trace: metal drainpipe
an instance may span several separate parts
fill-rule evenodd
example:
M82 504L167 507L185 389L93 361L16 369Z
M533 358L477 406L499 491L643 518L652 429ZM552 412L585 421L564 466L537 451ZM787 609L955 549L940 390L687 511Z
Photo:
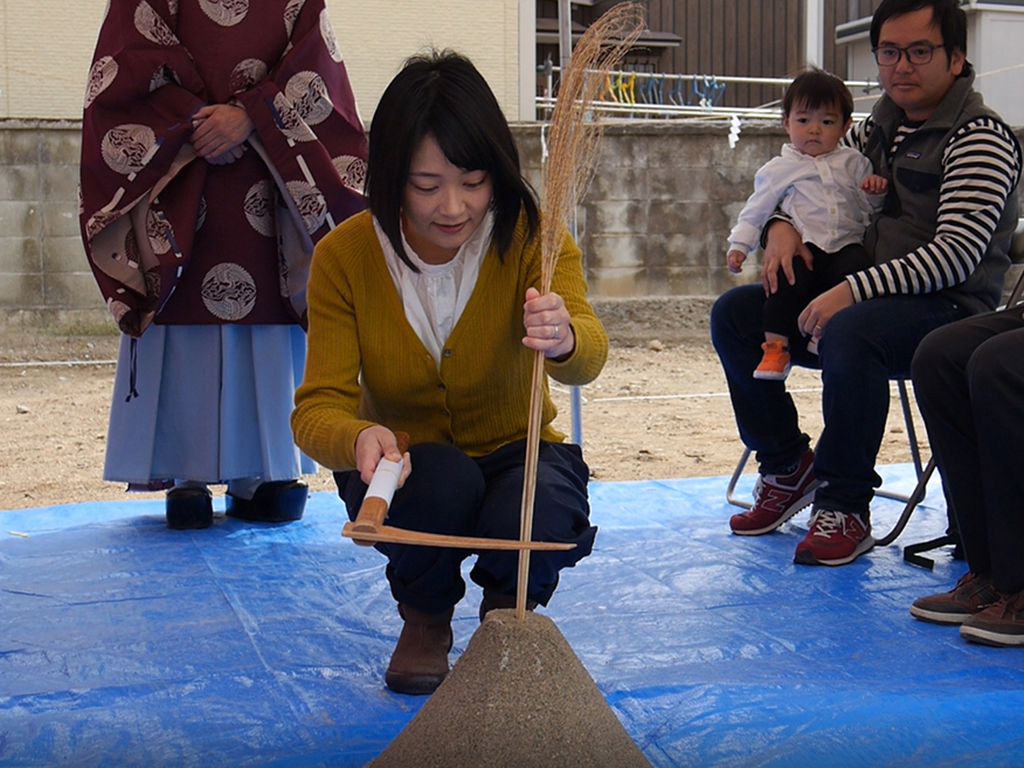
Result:
M559 0L558 20L559 24L559 48L561 73L565 71L571 58L572 52L572 44L571 29L572 25L570 0ZM582 445L582 427L581 392L578 386L570 386L571 441L578 445ZM569 228L573 238L577 240L577 224L574 204L572 217Z

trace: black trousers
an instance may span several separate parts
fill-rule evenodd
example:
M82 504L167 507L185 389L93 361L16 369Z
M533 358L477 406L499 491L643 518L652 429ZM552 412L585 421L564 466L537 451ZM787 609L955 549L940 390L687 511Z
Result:
M387 525L411 530L462 536L520 539L521 503L525 461L525 441L517 441L481 458L471 458L457 448L431 442L410 447L412 470L403 487L397 490L388 511ZM578 445L540 442L533 522L533 539L576 543L574 550L531 553L527 596L545 606L556 588L560 569L572 566L591 552L597 528L590 525L587 491L589 471ZM457 604L466 592L461 572L462 562L474 552L470 550L381 543L375 547L389 558L386 573L395 600L427 613L439 613ZM502 594L515 594L518 578L519 551L480 550L469 578L479 585ZM355 519L367 488L356 471L334 473L336 481L350 518Z
M796 322L799 315L812 299L838 284L848 275L874 265L861 243L846 246L835 253L826 253L816 246L808 242L807 246L813 254L813 269L809 271L802 259L796 258L793 262L795 285L790 285L783 272L779 271L777 292L766 297L763 313L763 331L779 334L787 337L792 345L801 338Z
M1024 366L1024 307L1019 307L972 317L932 331L919 345L911 367L916 398L924 418L930 442L942 479L947 503L959 529L970 571L991 574L997 590L1010 594L1024 589Z

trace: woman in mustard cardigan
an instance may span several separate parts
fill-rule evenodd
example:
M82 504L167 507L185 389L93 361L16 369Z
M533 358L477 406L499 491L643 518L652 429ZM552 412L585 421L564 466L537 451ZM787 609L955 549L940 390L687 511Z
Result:
M345 221L316 246L309 285L308 354L304 381L297 391L292 424L297 445L334 472L340 495L354 519L379 460L400 461L395 432L411 435L403 477L389 509L388 525L431 533L518 539L533 356L536 349L546 356L546 374L567 385L583 385L597 377L607 356L607 336L587 300L580 251L566 232L549 293L540 295L539 212L531 189L522 178L517 149L497 101L481 75L466 58L449 52L411 58L383 94L371 126L367 188L369 210ZM385 572L405 623L384 678L389 688L402 693L430 694L447 675L453 608L466 593L460 567L469 550L378 543L389 562ZM551 426L556 412L545 385L533 538L576 543L570 551L532 553L527 605L548 604L561 571L590 553L596 531L589 523L588 470L579 449ZM514 551L480 551L470 577L483 588L480 617L493 608L515 606L518 554Z

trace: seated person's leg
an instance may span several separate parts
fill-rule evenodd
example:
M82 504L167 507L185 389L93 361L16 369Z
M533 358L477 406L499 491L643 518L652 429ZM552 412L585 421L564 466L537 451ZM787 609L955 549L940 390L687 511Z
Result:
M740 436L744 444L755 451L761 477L756 487L754 505L750 510L733 516L730 520L731 531L742 535L759 535L773 531L810 503L816 486L809 437L800 430L796 408L782 381L759 381L751 376L760 359L763 336L762 322L765 294L760 284L739 287L726 292L716 301L711 314L712 341L723 365ZM792 349L793 357L806 363L815 359L804 351Z
M752 376L758 380L781 381L787 378L792 363L791 348L795 346L806 349L806 340L799 331L796 321L799 314L812 295L810 283L813 274L800 258L793 261L795 282L790 284L783 271L779 270L777 291L765 297L762 324L764 333L763 356ZM815 249L816 256L821 250Z
M874 468L888 413L890 398L890 379L909 376L911 360L920 341L932 330L964 317L965 311L943 296L931 295L882 297L856 304L836 314L829 322L818 348L822 367L824 429L818 443L815 470L819 478L828 484L818 492L817 502L837 511L859 514L866 523L874 489L882 483Z
M968 640L997 646L1024 647L1024 504L1024 490L1020 462L1021 436L1024 432L1024 327L1002 333L981 345L972 358L968 370L977 435L993 588L1001 594L1001 600L966 619L959 633ZM1013 313L1013 322L1020 322L1021 310L1018 306Z
M1024 323L1020 318L1000 313L974 317L936 329L921 342L914 356L912 367L915 397L925 422L931 449L943 481L950 517L950 529L958 531L961 525L952 517L952 511L958 509L957 518L965 517L967 535L975 542L970 548L980 560L968 561L970 568L981 567L981 572L989 573L987 542L983 524L978 513L981 507L982 467L979 457L974 411L966 405L972 402L971 379L968 372L972 357L992 337L1006 330L1006 318L1015 323Z
M931 330L963 316L964 311L942 295L882 297L851 306L830 318L819 345L822 369L824 429L816 447L815 474L823 483L816 494L810 530L797 548L794 560L801 564L846 565L874 545L870 534L869 503L881 481L874 468L889 409L889 379L908 375L913 354L920 340Z
M781 269L778 275L778 288L775 293L765 297L763 317L763 330L767 333L785 337L790 347L796 346L805 347L807 339L800 333L797 324L797 318L809 301L818 293L816 277L818 265L828 259L828 255L813 245L808 245L814 254L816 267L815 271L809 270L802 259L794 259L792 265L796 282L791 286Z
M760 283L730 289L716 301L712 309L710 321L712 342L723 366L740 435L745 445L757 452L757 458L763 473L778 473L792 469L809 446L809 437L800 431L796 409L782 382L766 382L753 379L752 374L761 358L763 337L762 318L765 296ZM810 356L805 355L797 361L806 361Z
M1016 325L1013 330L1002 332L980 345L972 357L967 370L977 441L977 458L984 501L985 527L994 585L1002 594L1024 591L1024 474L1021 470L1021 445L1024 438L1024 322L1019 308L992 319Z
M986 503L982 488L982 470L977 441L978 434L972 402L972 389L968 373L973 354L996 333L997 315L982 315L941 327L927 335L917 348L912 363L912 373L915 397L925 422L930 446L942 478L949 519L949 530L963 542L962 528L971 544L965 548L969 570L950 591L921 597L914 601L909 611L915 618L933 623L959 625L1000 598L992 582L990 549L985 510Z

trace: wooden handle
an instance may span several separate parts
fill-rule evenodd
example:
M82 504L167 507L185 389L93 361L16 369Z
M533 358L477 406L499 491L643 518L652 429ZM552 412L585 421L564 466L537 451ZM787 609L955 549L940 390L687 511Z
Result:
M377 497L366 497L363 502L357 514L355 521L346 525L345 529L355 534L362 533L372 534L378 532L387 516L388 506L384 499ZM408 451L410 439L408 433L397 431L396 436L399 450L403 455ZM364 546L372 546L373 541L352 536L355 543Z
M365 530L361 532L354 530L355 523L348 523L343 527L342 536L351 539L357 544L367 546L375 542L383 542L422 546L454 548L500 550L563 551L575 549L576 543L525 541L515 539L496 539L473 537L465 537L421 532L381 525L374 531Z
M388 507L385 501L378 497L370 497L364 499L354 522L350 524L353 532L376 532L383 523L388 511Z

